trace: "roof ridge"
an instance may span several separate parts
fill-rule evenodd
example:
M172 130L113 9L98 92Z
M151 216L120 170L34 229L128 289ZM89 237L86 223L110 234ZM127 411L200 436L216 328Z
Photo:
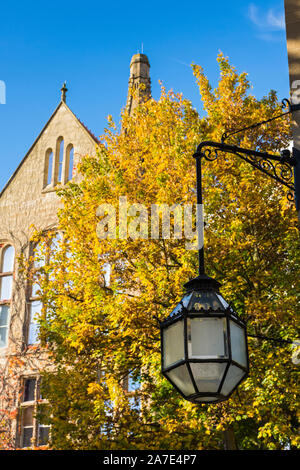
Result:
M100 141L86 125L80 120L76 114L74 114L76 118L77 118L80 123L90 135L97 143L100 143Z
M78 117L69 107L64 101L60 101L58 105L46 123L43 127L25 155L21 160L17 167L2 189L0 187L0 197L2 196L4 192L7 188L16 175L20 168L23 164L34 147L49 124L56 114L58 110L62 105L66 107L69 111L75 118L85 130L94 141L98 144L100 144L100 140L92 133Z

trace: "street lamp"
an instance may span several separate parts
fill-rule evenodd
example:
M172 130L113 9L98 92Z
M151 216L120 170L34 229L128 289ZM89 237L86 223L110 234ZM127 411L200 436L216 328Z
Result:
M247 345L246 326L219 292L220 284L215 280L203 274L185 284L186 294L172 312L161 324L162 352L162 373L182 395L186 399L195 403L218 402L226 400L248 374L249 368Z
M220 283L204 274L204 250L203 245L199 250L199 276L185 284L186 294L172 312L161 324L162 373L182 395L186 399L195 403L206 403L225 401L249 373L246 325L219 292ZM289 108L286 112L261 122L229 133L224 133L220 142L208 141L201 142L194 156L196 160L197 190L197 204L202 206L202 189L201 162L202 158L212 161L218 159L219 151L234 155L247 162L253 167L288 188L288 199L292 200L294 195L298 212L300 205L300 152L293 148L293 155L287 150L282 151L279 156L224 143L227 138L236 134L259 127L300 109L300 105L292 105L285 98L282 102L282 109ZM249 336L282 343L293 343L292 341L266 337L261 335L247 335Z
M204 251L203 246L199 250L199 275L185 284L186 294L166 319L160 324L161 330L162 373L184 398L194 403L209 403L227 400L232 393L247 375L249 371L247 344L246 326L233 309L226 301L219 292L220 284L214 279L206 275L204 271ZM196 155L197 181L197 201L198 205L202 204L201 168L201 155Z

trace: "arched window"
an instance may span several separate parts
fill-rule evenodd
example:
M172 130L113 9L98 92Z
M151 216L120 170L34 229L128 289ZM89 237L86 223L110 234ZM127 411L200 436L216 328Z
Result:
M36 344L39 342L39 326L38 319L41 313L43 306L41 299L41 289L39 284L37 281L37 275L39 271L53 261L53 257L58 249L62 240L62 235L58 232L49 240L48 251L42 242L32 245L33 262L32 269L32 275L33 275L31 284L28 290L28 298L27 303L28 309L27 332L27 344L28 346ZM53 278L50 271L48 274L49 279Z
M33 244L32 245L33 265L35 270L37 270L45 266L46 262L46 254L44 245L42 242L38 242Z
M29 289L28 294L29 295L27 304L28 308L27 343L29 346L35 344L39 342L38 337L39 330L38 325L37 318L41 311L42 307L42 303L40 299L40 286L36 279L36 272L45 266L46 262L46 256L43 247L42 243L32 244L33 264L32 268L33 272L32 282Z
M13 246L8 245L3 248L1 255L0 276L0 348L6 347L7 345L9 322L9 310L12 292L12 287L14 264L14 258L15 254Z
M62 236L60 232L56 232L54 236L52 238L50 244L50 257L51 255L51 254L56 252L56 250L58 250L62 241Z
M48 263L50 263L54 261L55 259L55 257L61 246L62 241L62 237L61 233L57 232L56 233L52 238L50 243L50 247Z
M39 421L35 415L38 407L40 410L46 406L47 406L40 392L40 387L41 379L38 377L23 377L23 391L21 399L20 415L19 440L21 448L28 448L46 445L49 437L50 426Z
M1 272L0 297L0 301L7 301L11 299L12 280L13 276L14 256L14 249L11 245L7 245L4 249L2 253L2 263Z
M73 178L74 164L74 149L73 144L64 145L64 139L61 135L57 140L56 144L55 155L55 159L54 178L50 181L55 185L59 183L63 185L65 184ZM53 155L49 153L48 159L53 158ZM49 166L51 163L49 163L48 168Z
M64 141L63 137L59 137L57 140L56 151L55 162L56 160L55 177L55 183L62 182L63 169L64 155Z
M66 159L66 182L71 180L73 177L74 159L74 148L72 144L69 144L67 148Z
M29 319L28 332L27 345L31 345L35 344L39 342L38 336L39 332L39 326L37 321L37 317L41 314L42 308L42 302L38 299L36 300L35 301L33 297L30 299L29 306ZM36 295L32 288L32 296Z
M53 160L53 153L52 149L48 149L46 153L45 162L44 181L44 186L47 186L51 184L52 180Z

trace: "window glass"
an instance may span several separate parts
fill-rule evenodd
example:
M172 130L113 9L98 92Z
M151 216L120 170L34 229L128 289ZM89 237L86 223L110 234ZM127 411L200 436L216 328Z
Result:
M25 402L30 401L34 401L35 397L36 378L28 378L30 379L26 379L24 385L24 397L23 401Z
M30 447L32 442L33 432L33 428L32 426L30 427L23 427L22 447L23 448Z
M13 278L12 274L14 266L14 249L11 245L4 248L2 255L2 266L0 280L0 301L8 301L11 299L12 287Z
M131 373L130 373L128 377L128 391L131 392L135 391L139 389L140 389L140 382L139 380L134 378Z
M47 179L46 184L49 185L50 185L52 181L52 177L53 159L53 154L52 150L48 150L48 154L46 158L46 163Z
M38 300L36 301L32 301L30 304L30 318L28 334L28 345L36 344L38 341L39 326L37 321L37 317L40 312L41 312L42 306L42 302Z
M58 181L61 182L62 180L62 169L63 165L64 147L64 140L61 140L59 143L59 149L58 172Z
M67 179L68 181L72 179L73 177L74 158L74 148L73 146L69 149L68 162L68 172Z
M49 258L49 254L43 242L38 242L40 243L35 244L33 251L33 276L32 283L29 290L27 294L28 309L28 313L26 327L28 335L27 338L27 344L32 345L38 343L39 341L38 335L39 331L39 327L37 319L39 313L41 313L42 307L42 303L39 297L42 295L40 281L36 272L47 265Z
M22 448L29 447L32 445L33 430L33 417L34 407L30 406L22 409L22 433L21 446Z
M11 246L9 246L4 249L3 256L2 269L2 273L3 273L13 272L14 260L14 248Z
M11 275L9 276L5 276L1 277L0 294L0 300L2 301L9 300L11 299L12 285L12 277Z
M23 425L26 426L32 426L33 424L33 419L34 407L32 406L30 406L23 409Z
M7 346L8 332L9 312L9 307L6 305L1 305L0 308L0 348L6 347Z
M60 245L60 243L62 239L61 235L58 231L52 239L51 242L51 253L52 253L57 251Z
M8 320L8 316L9 310L8 306L4 305L0 306L0 327L2 327L7 326Z
M34 263L34 267L35 269L39 269L45 266L46 262L45 248L44 247L43 243L39 242L34 247L33 251Z
M61 240L62 242L62 237L60 233L58 232L57 232L51 241L50 248L49 263L53 263L55 261L55 257L60 248ZM50 280L53 280L53 270L51 270L48 274Z
M38 434L38 446L46 445L49 439L49 433L50 427L48 426L43 425L39 425Z
M20 412L21 412L20 444L22 448L29 447L35 445L39 446L47 444L49 435L50 426L39 423L36 416L37 412L41 411L39 407L48 406L39 402L41 402L42 398L39 391L39 381L37 377L33 377L24 379L23 399Z

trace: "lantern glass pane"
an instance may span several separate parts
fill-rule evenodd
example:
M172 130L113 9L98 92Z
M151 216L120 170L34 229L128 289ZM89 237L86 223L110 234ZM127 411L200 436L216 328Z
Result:
M227 357L227 345L226 322L226 318L188 318L188 354L189 358L197 359L216 358L223 358Z
M165 368L183 359L184 359L184 327L183 320L181 320L169 326L163 330L163 347L164 355L163 359L164 367Z
M189 311L193 310L197 311L206 310L215 310L215 311L219 310L224 311L224 307L222 303L216 293L212 291L196 291L198 292L193 292L192 297L189 303L188 308Z
M181 314L184 308L187 308L189 301L192 295L191 293L186 295L185 295L179 303L178 303L169 316L169 318L171 318Z
M177 316L181 314L183 310L183 305L180 301L180 303L178 303L169 316L169 318L172 318Z
M193 376L197 386L199 393L206 392L213 393L217 393L218 389L224 373L227 363L192 363L190 364Z
M226 301L222 296L221 294L216 294L218 299L219 299L225 310L226 309L230 306L229 305Z
M200 403L203 402L211 402L216 400L216 397L207 397L203 396L203 397L196 398L195 401Z
M226 395L227 395L232 391L242 378L245 374L245 372L238 367L234 365L230 365L230 367L226 375L226 377L221 390L221 394Z
M232 360L240 364L245 367L247 367L247 354L245 336L245 330L233 321L230 321L230 334L231 342Z
M179 389L185 396L187 396L195 393L195 390L186 365L184 364L166 373L166 374L170 379Z
M186 294L182 299L181 302L184 307L187 308L190 300L192 296L192 293L190 293Z

